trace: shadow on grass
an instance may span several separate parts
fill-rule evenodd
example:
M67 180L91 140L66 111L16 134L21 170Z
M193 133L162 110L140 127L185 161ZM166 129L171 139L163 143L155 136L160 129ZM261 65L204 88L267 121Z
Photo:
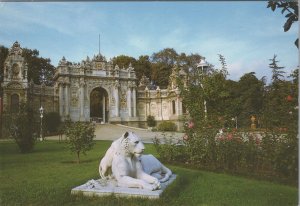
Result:
M45 140L42 142L36 142L33 151L30 153L42 153L55 152L59 152L63 151L67 149L66 144L59 144L58 142ZM53 146L48 146L51 145Z
M185 190L190 187L191 184L193 184L193 181L198 178L199 174L198 175L191 173L189 175L177 174L177 178L176 179L172 184L168 186L161 196L161 200L165 203L169 203L167 205L171 202L178 198L182 193Z
M80 160L80 163L79 164L89 163L94 162L100 160L97 158L92 158L94 159ZM70 160L66 161L60 161L60 163L65 164L78 164L77 160Z

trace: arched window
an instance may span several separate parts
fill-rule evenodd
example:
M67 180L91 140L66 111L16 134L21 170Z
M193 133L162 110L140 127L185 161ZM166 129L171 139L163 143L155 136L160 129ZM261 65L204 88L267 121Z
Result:
M11 95L11 105L10 109L11 107L11 112L15 113L19 111L19 96L18 94L15 94Z
M176 114L175 100L173 100L172 103L172 113L175 114Z

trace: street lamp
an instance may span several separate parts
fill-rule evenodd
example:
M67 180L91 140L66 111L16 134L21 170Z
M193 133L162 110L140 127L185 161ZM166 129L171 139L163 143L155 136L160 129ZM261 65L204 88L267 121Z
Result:
M238 124L237 120L237 116L236 115L233 119L232 117L232 121L235 121L235 128L237 129L238 128L237 124Z
M40 126L40 141L44 140L43 139L43 121L42 123L43 118L43 114L44 110L42 106L41 106L39 110L40 112L40 119L41 117Z
M204 75L208 73L208 70L209 66L207 62L203 59L201 59L201 60L197 66L197 68L200 68L201 70L200 76L201 74L201 80L203 79ZM207 119L207 108L206 101L204 98L204 109L205 119ZM200 85L203 90L204 90L204 88L202 82L203 81L200 81Z

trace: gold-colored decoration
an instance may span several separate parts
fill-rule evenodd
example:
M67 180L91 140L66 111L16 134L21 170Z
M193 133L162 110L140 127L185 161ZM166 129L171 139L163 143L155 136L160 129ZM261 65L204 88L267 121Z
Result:
M251 129L256 129L255 119L256 121L256 119L254 115L252 115L251 118Z
M101 63L100 62L96 62L95 64L96 68L101 68Z

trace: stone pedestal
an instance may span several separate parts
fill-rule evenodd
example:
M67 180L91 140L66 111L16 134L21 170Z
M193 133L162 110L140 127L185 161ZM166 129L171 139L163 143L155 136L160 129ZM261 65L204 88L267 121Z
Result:
M150 190L136 188L132 188L118 187L117 184L115 180L105 180L101 179L95 180L90 180L86 183L77 187L76 187L71 190L71 194L75 195L78 194L82 194L85 196L108 196L113 194L114 195L118 197L137 197L153 199L158 199L163 192L167 187L170 184L176 179L176 175L173 174L167 182L161 183L161 189L152 191Z

